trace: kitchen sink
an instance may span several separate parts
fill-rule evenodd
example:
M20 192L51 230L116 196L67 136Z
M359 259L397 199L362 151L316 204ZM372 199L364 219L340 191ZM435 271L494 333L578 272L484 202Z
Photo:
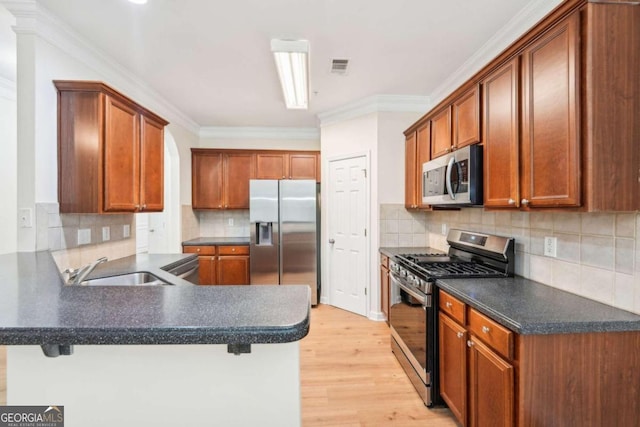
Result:
M85 280L79 283L80 286L148 286L167 285L171 285L171 283L167 282L148 272L135 272L126 274L105 277Z

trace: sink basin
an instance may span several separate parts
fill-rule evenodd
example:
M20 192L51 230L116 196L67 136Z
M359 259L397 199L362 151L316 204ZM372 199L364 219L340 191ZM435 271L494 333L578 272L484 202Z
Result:
M172 285L154 275L147 272L135 272L127 274L85 280L79 283L80 286L147 286L168 285Z

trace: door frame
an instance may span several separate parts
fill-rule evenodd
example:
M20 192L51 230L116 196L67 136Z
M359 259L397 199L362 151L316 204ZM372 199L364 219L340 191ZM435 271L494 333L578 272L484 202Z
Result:
M322 266L322 280L326 286L321 286L321 293L320 302L324 304L332 305L331 297L332 289L329 272L331 268L331 262L328 256L329 252L329 216L327 213L331 207L329 204L329 196L331 189L330 163L334 161L346 160L360 157L364 157L367 171L365 182L365 226L367 231L365 239L365 281L366 285L365 310L365 316L369 317L371 305L372 290L371 285L371 175L371 157L370 150L367 150L327 157L324 161L323 176L328 178L321 183L321 192L322 206L321 213L322 219L321 242L321 249L322 259L326 260ZM324 191L326 182L326 191Z

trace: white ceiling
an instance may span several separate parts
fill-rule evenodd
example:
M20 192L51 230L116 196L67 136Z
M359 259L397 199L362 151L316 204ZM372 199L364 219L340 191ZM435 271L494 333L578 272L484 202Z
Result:
M147 82L149 86L172 103L201 126L249 126L316 127L318 114L373 95L428 95L532 0L241 0L225 1L199 0L151 0L144 6L131 4L126 0L39 0L39 2L69 25L88 41ZM306 39L310 41L310 108L306 111L285 110L270 46L271 38ZM338 76L329 74L332 58L350 59L348 76Z

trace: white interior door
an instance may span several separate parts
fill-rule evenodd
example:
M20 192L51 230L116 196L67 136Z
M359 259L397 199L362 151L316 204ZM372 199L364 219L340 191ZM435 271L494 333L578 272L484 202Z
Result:
M136 254L147 253L149 248L149 221L147 213L135 213L136 239Z
M328 215L328 226L327 235L329 239L328 259L330 298L331 305L362 315L366 315L367 305L368 274L367 257L368 238L366 232L368 214L366 176L367 160L365 156L329 161L329 190L327 211Z

